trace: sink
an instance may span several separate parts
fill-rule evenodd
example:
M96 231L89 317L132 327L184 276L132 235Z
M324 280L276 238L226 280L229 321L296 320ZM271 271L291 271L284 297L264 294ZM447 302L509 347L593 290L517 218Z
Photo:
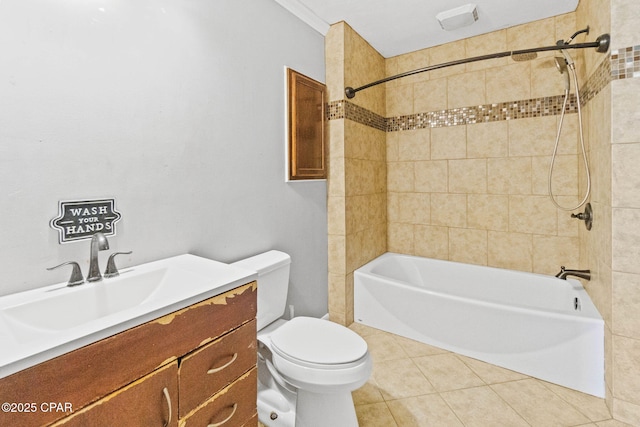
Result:
M192 255L181 255L174 257L122 269L118 277L72 287L60 284L0 297L0 359L0 378L27 367L191 305L227 291L256 279L256 273L242 268Z
M188 282L193 283L202 278L186 270L175 267L162 267L154 270L139 272L132 270L123 272L119 277L72 288L65 287L50 292L39 299L29 301L13 306L8 307L3 310L9 320L31 327L44 330L63 330L75 327L106 316L116 315L122 311L137 307L154 294L159 288L179 286L180 282Z

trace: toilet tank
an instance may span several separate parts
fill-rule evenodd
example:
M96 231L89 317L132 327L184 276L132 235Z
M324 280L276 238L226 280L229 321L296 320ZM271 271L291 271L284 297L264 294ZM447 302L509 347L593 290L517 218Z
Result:
M285 313L288 289L290 265L291 259L289 255L280 251L273 250L232 263L234 265L246 269L256 271L258 275L257 318L257 329L260 330L274 321L282 317Z

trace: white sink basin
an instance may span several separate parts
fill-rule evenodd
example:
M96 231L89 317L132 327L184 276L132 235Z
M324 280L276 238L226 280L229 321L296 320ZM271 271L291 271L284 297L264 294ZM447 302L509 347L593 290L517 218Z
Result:
M72 287L59 284L11 295L0 297L0 365L0 378L32 365L80 347L219 294L256 279L255 272L191 255L182 255L121 270L118 277Z

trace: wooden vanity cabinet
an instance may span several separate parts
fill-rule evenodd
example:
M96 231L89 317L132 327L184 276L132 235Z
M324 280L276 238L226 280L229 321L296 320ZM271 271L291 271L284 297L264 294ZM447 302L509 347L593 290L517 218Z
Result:
M0 426L107 426L173 426L196 425L190 419L213 425L228 420L219 426L257 425L257 412L256 335L257 283L252 282L193 305L0 379L0 395L4 402L34 402L37 406L49 402L59 402L72 407L72 411L35 411L27 413L0 412Z

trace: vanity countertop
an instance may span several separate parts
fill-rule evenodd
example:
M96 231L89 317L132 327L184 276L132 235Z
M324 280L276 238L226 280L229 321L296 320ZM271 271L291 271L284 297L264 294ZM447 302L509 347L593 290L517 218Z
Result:
M186 254L122 269L118 277L72 287L62 283L0 297L0 379L24 369L152 320L215 296L257 279L256 272L194 255Z

